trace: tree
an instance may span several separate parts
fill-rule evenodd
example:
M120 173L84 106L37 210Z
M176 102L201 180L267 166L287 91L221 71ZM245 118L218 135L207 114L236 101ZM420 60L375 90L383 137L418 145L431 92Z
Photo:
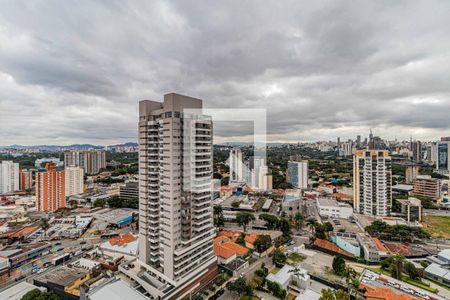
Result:
M103 199L96 199L94 203L93 202L93 207L104 207L106 203L107 202Z
M267 287L270 292L276 297L282 299L284 299L285 298L287 293L286 290L282 289L280 285L278 283L270 281L267 281Z
M270 236L271 235L259 235L255 241L254 244L255 250L259 253L261 253L265 251L272 246L272 240Z
M286 261L287 257L286 256L281 250L277 249L273 251L272 256L272 260L275 265L279 266L283 265Z
M328 289L322 289L320 298L318 299L321 300L335 300L334 294L333 293L331 289L327 288Z
M239 278L232 282L228 283L227 285L227 289L231 292L237 293L239 296L240 297L244 294L251 294L249 287L246 282L245 278Z
M214 225L219 228L224 226L225 224L225 222L223 214L223 210L221 206L219 205L214 205L213 209L214 215Z
M59 296L52 292L44 292L38 289L33 289L22 296L21 300L61 300L61 298Z
M241 202L239 201L235 201L231 203L231 206L234 208L238 208L239 207Z
M314 232L316 227L318 224L317 220L313 218L309 218L306 223L306 225L310 228L311 232Z
M401 276L403 269L402 271L403 263L405 258L403 256L396 254L398 255L394 255L392 259L391 272L392 277L396 278L397 280L401 280L402 276Z
M289 221L285 218L280 218L278 222L278 226L277 226L280 231L282 231L284 237L285 236L289 236L291 231L290 229L290 225Z
M297 231L299 231L303 226L303 215L299 212L297 212L294 217L294 219L296 226Z
M256 219L255 218L253 214L248 212L241 212L237 214L236 219L238 225L243 227L243 231L246 232L247 225L252 221Z
M346 269L345 261L342 257L338 256L335 256L333 260L332 266L334 273L341 276L345 275Z
M406 274L408 274L411 279L415 280L420 278L420 273L417 269L414 264L408 261L404 263L403 267Z
M275 229L278 225L278 217L274 215L265 213L259 215L259 219L264 221L266 222L265 225L269 230Z
M240 245L245 247L246 243L245 240L245 236L242 232L236 240L236 243Z
M69 206L70 204L71 208L77 208L78 204L79 203L75 200L73 199L69 201Z
M349 299L349 294L343 290L341 289L340 289L336 291L334 296L336 300L349 300L350 298Z
M47 230L48 230L50 226L47 218L41 218L40 222L40 226L44 231L45 235L47 234Z

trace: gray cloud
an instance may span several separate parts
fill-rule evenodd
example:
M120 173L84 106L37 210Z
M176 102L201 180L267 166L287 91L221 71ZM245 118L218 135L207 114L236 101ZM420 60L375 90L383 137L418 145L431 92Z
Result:
M163 94L174 91L204 99L208 108L266 108L268 112L268 134L271 141L288 141L348 138L367 133L370 127L378 134L390 138L407 138L411 136L432 141L442 135L450 135L450 67L450 40L448 36L450 4L444 1L268 1L234 1L228 2L192 1L83 1L55 1L14 1L3 3L0 17L0 144L27 144L89 142L104 144L133 140L136 136L137 104L140 99L161 99ZM247 125L221 124L215 127L216 141L243 140L252 128Z

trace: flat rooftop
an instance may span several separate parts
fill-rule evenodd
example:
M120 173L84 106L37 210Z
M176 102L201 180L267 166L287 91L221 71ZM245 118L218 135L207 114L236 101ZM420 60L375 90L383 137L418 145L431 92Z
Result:
M90 271L84 269L73 267L63 266L50 272L44 274L35 278L36 281L48 283L55 283L62 286L65 286L70 284L76 280L82 277Z

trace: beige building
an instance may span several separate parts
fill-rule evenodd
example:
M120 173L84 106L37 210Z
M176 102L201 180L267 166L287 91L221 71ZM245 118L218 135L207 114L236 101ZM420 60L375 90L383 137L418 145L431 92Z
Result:
M422 220L422 207L421 202L419 199L410 197L407 199L398 199L397 201L400 203L401 207L401 212L406 215L405 216L405 220L410 224L416 222L421 222Z
M78 166L83 168L85 174L91 175L99 173L101 169L106 168L106 152L101 150L93 150L91 151L72 151L64 153L64 164L67 168L67 166Z
M19 164L12 161L2 161L0 164L0 194L4 194L13 192L19 190Z
M179 299L193 295L199 289L210 282L217 273L217 259L213 251L214 229L212 215L212 194L211 190L212 170L212 135L213 125L210 117L201 114L202 100L172 93L164 96L164 102L144 100L139 103L139 254L135 270L121 270L146 290L150 298Z
M353 168L354 208L355 212L367 215L376 216L385 216L389 215L392 204L392 181L391 158L388 150L356 150L353 159Z
M413 181L413 194L417 196L421 196L428 197L434 200L434 201L438 201L441 197L441 181L438 179L433 178L429 175L418 175Z
M405 179L407 184L408 184L412 183L414 179L416 179L419 174L419 166L415 165L410 165L412 166L407 166L405 172Z
M71 166L65 168L65 191L66 197L74 195L81 194L84 192L84 172L83 168L79 167Z

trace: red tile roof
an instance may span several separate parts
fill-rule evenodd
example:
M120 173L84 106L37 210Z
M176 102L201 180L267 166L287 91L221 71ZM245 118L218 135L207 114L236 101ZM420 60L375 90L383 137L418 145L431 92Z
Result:
M320 248L334 252L339 254L345 256L352 258L354 257L354 255L348 252L341 249L333 243L329 241L320 239L316 239L314 242L314 245Z
M114 245L118 245L122 246L127 244L136 240L137 238L131 234L127 234L125 235L124 235L112 238L109 241L110 244L114 246Z
M378 238L374 237L372 237L372 239L378 251L387 252L387 250L385 246L383 244Z
M250 244L254 244L254 243L258 237L256 234L247 234L245 237L245 241L249 243Z
M404 293L400 294L395 293L392 289L388 288L376 288L363 284L362 283L359 287L367 289L364 295L368 300L413 300L423 299L422 298L418 298L405 294Z
M214 249L215 255L223 258L227 259L235 255L243 256L249 252L250 251L246 248L232 241L232 238L224 235L223 235L216 237L214 240Z

